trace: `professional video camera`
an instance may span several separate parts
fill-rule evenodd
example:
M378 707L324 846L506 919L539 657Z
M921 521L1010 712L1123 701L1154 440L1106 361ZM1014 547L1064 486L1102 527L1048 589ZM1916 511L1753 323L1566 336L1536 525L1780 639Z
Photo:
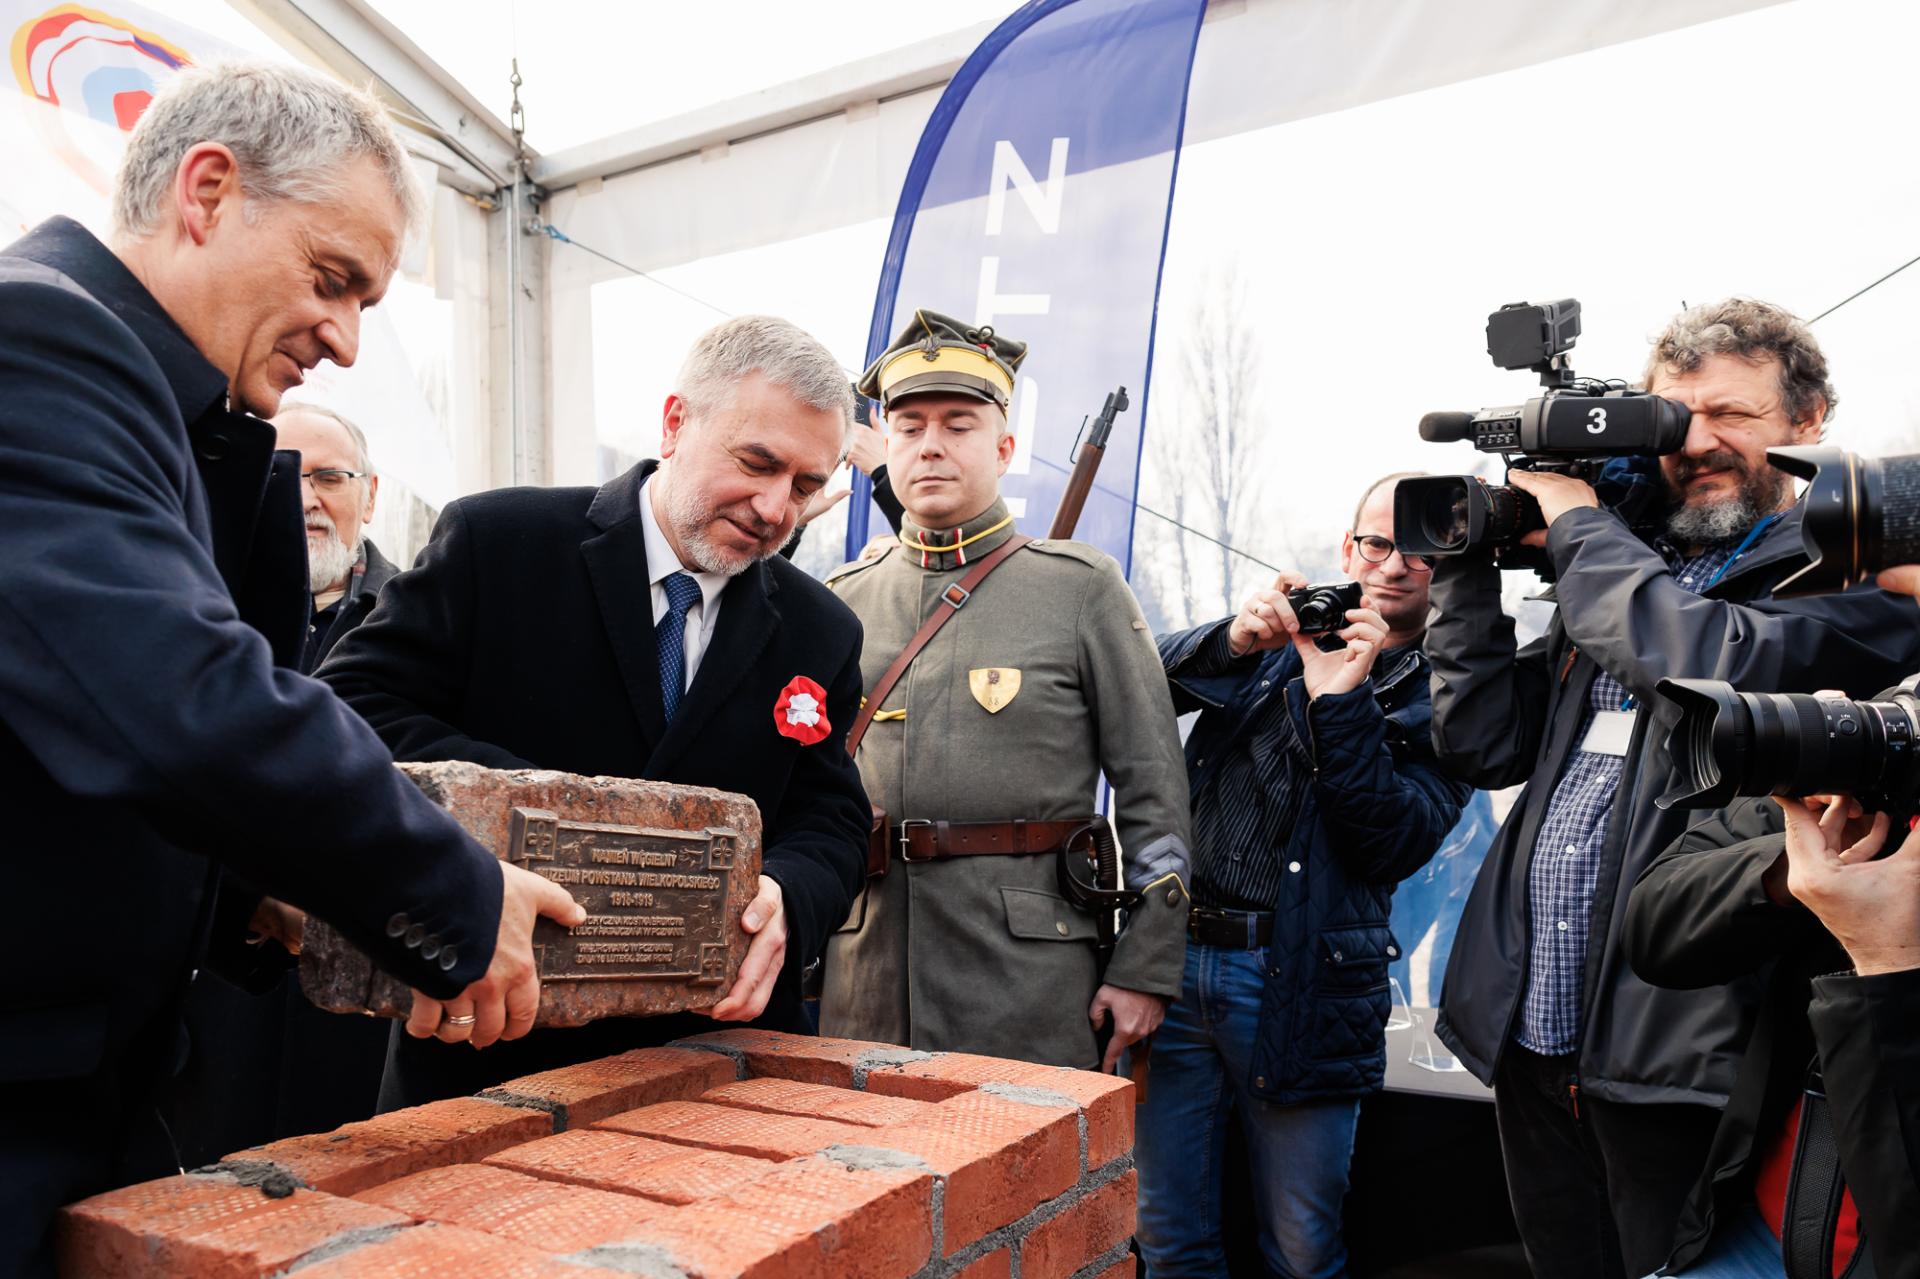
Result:
M1580 303L1570 298L1541 304L1512 303L1488 316L1488 353L1498 368L1537 371L1546 392L1523 404L1463 412L1430 412L1419 423L1421 437L1432 442L1471 441L1477 450L1504 456L1508 469L1568 474L1600 487L1601 474L1611 459L1641 458L1678 451L1684 445L1691 413L1684 405L1610 381L1578 377L1566 360L1580 333ZM1501 566L1551 573L1544 554L1518 545L1525 534L1545 526L1536 502L1523 491L1468 475L1402 479L1395 490L1395 540L1402 553L1441 557L1490 547ZM1625 486L1610 505L1637 524L1661 487L1646 482Z
M1716 808L1738 796L1852 794L1867 811L1885 811L1898 820L1913 816L1920 796L1920 674L1870 700L1857 701L1795 693L1740 693L1720 680L1662 679L1656 690L1679 710L1679 716L1665 746L1678 775L1673 787L1655 801L1660 808Z

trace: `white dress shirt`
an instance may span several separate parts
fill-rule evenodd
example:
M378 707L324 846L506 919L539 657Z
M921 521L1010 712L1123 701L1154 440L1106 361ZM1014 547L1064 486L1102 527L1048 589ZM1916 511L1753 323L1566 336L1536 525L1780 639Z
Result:
M657 628L668 612L670 602L662 581L674 572L687 572L701 588L701 598L688 610L684 635L684 666L686 686L690 687L716 626L721 604L721 596L730 578L723 574L697 572L682 564L656 519L651 491L655 476L650 474L640 487L639 501L648 571L653 620Z

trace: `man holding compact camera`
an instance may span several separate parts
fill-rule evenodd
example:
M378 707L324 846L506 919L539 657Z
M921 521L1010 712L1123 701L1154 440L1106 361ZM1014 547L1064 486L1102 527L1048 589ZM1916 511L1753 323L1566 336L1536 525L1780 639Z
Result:
M1703 1164L1751 1022L1751 984L1696 991L1657 990L1634 975L1621 952L1621 891L1680 833L1687 816L1654 808L1673 776L1640 709L1662 676L1719 678L1745 689L1836 687L1869 695L1920 665L1920 612L1872 586L1816 599L1774 599L1775 587L1807 563L1791 480L1766 462L1767 447L1817 441L1835 402L1823 356L1806 326L1777 306L1737 299L1687 309L1656 340L1646 372L1647 389L1691 410L1683 446L1660 460L1667 515L1659 531L1639 529L1601 504L1590 484L1565 475L1512 472L1510 482L1537 502L1544 527L1523 540L1544 550L1556 578L1554 619L1542 640L1516 653L1513 621L1502 612L1499 569L1485 553L1443 557L1434 575L1428 650L1434 669L1434 739L1443 765L1485 788L1530 783L1494 841L1468 901L1448 967L1437 1031L1472 1071L1494 1087L1510 1196L1534 1272L1568 1279L1642 1277L1666 1259L1681 1206Z
M1360 1100L1383 1084L1389 965L1400 953L1388 925L1392 887L1427 862L1452 828L1471 789L1439 772L1430 741L1428 666L1421 653L1431 562L1395 550L1393 475L1369 487L1342 542L1342 567L1356 582L1316 588L1292 572L1250 597L1237 616L1159 640L1177 710L1201 712L1186 746L1194 835L1193 893L1183 987L1152 1046L1153 1087L1138 1113L1139 1242L1154 1279L1226 1274L1220 1216L1223 1153L1229 1116L1238 1109L1251 1161L1260 1247L1272 1272L1310 1279L1345 1273L1342 1213Z

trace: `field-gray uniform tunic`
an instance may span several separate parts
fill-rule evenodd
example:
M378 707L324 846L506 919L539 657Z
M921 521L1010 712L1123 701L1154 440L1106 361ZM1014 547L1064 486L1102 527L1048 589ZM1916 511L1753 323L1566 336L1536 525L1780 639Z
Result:
M893 824L909 818L959 822L1086 819L1095 813L1097 777L1104 771L1114 789L1114 817L1126 884L1146 894L1121 934L1105 979L1111 985L1174 998L1180 993L1185 949L1189 821L1186 773L1168 686L1154 641L1115 560L1091 546L1038 539L998 567L901 677L863 739L858 758L865 787ZM1097 988L1094 917L1061 897L1054 854L968 856L921 863L903 863L896 850L887 875L869 882L843 928L828 942L823 965L822 1034L932 1049L966 1051L1082 1068L1098 1065L1096 1039L1086 1011ZM941 592L1016 531L998 502L959 531L929 532L907 520L899 546L880 558L844 566L826 580L866 628L861 673L870 690L941 601Z

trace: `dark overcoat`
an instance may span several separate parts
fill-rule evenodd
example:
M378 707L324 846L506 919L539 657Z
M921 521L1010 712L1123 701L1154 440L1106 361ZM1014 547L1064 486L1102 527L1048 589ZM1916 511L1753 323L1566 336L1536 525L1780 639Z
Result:
M135 1131L152 1132L152 1088L176 1060L180 996L203 955L220 866L333 923L398 977L435 995L452 996L486 970L499 924L500 878L496 861L397 773L377 737L323 686L293 671L306 604L305 552L292 454L276 470L272 427L226 408L227 382L124 265L77 223L55 218L0 253L0 804L6 889L0 900L0 1079L29 1103L0 1109L0 1274L45 1268L44 1227L57 1204L123 1180L167 1170L163 1141L132 1150ZM444 942L436 963L386 935L396 914L420 923Z
M761 1025L801 1031L799 973L846 914L863 874L870 808L844 741L860 698L860 623L826 588L779 557L750 567L726 586L716 629L670 728L664 715L639 496L640 484L658 463L646 462L599 488L503 489L458 500L445 510L415 567L389 583L371 617L338 645L320 673L404 760L466 760L495 768L544 768L714 787L748 795L762 812L764 872L782 888L789 930L786 962ZM706 1017L684 1014L542 1030L484 1052L395 1033L381 1104L391 1106L471 1092L528 1072L716 1029ZM776 731L775 702L795 676L806 676L828 691L829 737L809 747Z

